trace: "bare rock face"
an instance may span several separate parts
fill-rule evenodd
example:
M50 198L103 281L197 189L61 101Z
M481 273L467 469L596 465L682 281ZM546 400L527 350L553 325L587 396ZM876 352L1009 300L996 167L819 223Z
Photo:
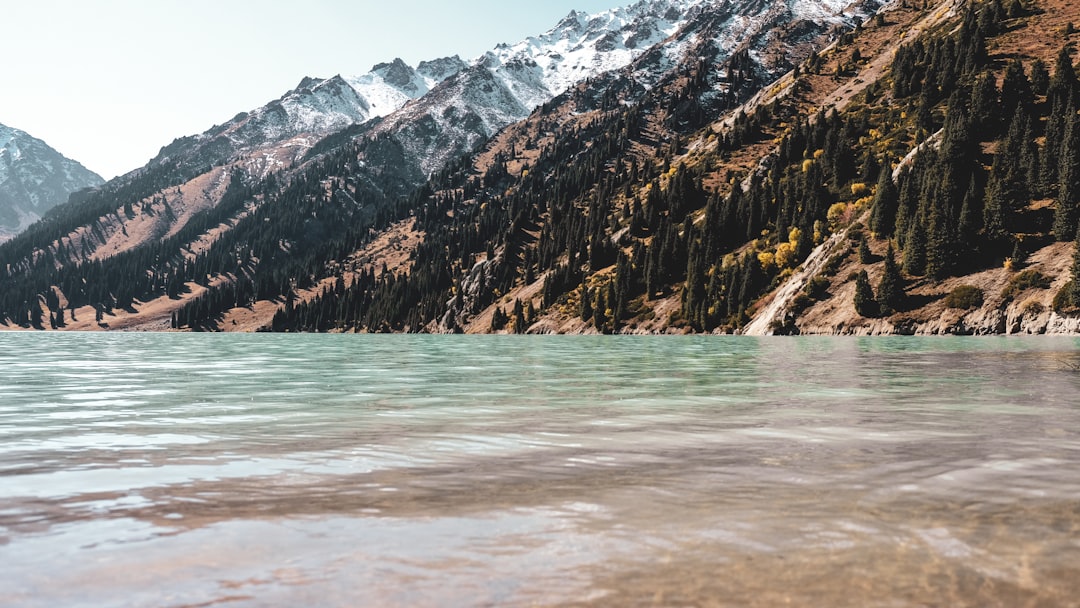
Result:
M371 71L380 74L386 83L399 88L405 89L413 86L413 81L417 73L400 58L395 58L392 62L376 65Z
M462 60L458 55L427 61L422 61L417 67L415 71L421 75L436 81L440 82L466 68L468 64Z

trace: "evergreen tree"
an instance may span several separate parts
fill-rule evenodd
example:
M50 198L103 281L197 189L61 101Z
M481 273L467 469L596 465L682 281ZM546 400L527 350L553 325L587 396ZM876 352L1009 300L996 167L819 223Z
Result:
M872 263L873 259L872 253L869 247L867 239L864 237L859 240L857 251L859 263L864 264L868 264Z
M1000 107L998 103L999 92L992 72L984 72L976 80L972 90L970 105L974 124L979 128L987 132L995 133L1000 126Z
M1080 307L1080 229L1076 229L1076 238L1074 241L1074 248L1073 259L1071 269L1071 280L1069 283L1069 291L1068 295L1069 303L1074 307Z
M1056 101L1065 101L1076 93L1080 84L1072 62L1069 45L1065 45L1060 50L1055 62L1054 72L1047 90L1048 100L1051 104Z
M884 271L877 288L877 300L881 313L887 316L892 314L902 307L905 297L903 282L898 266L895 260L895 253L890 243L888 251L885 258Z
M1013 270L1017 270L1021 268L1025 257L1021 248L1019 240L1017 240L1014 244L1013 250L1008 259L1009 264Z
M893 234L899 202L899 194L892 179L891 172L888 168L888 162L886 168L880 172L879 180L875 194L870 220L870 230L880 238L888 238Z
M854 298L854 306L857 313L864 317L872 317L877 316L878 307L870 281L866 270L861 270L856 278Z
M494 332L503 330L508 322L508 318L501 307L496 307L495 311L493 312L492 319L490 326L490 330Z
M1011 203L1000 180L993 171L986 185L984 198L983 221L985 238L993 245L1000 245L1006 238L1006 215Z
M1076 113L1075 106L1079 86L1067 45L1061 49L1056 60L1054 72L1047 91L1047 105L1049 112L1046 120L1044 152L1041 158L1041 164L1039 184L1043 193L1048 196L1053 196L1057 191L1061 161L1059 154L1065 135L1067 118ZM1063 233L1072 233L1073 227L1064 227Z
M605 290L601 288L596 290L596 301L593 307L593 323L595 328L602 333L607 333L608 329L607 304L604 295Z
M1044 62L1041 59L1037 58L1031 62L1031 82L1032 90L1035 95L1042 96L1046 95L1049 89L1050 81L1050 74Z
M902 259L904 271L913 276L921 276L926 273L927 255L927 234L925 224L921 216L911 223L905 242Z
M1007 65L1001 89L1001 115L1011 118L1018 110L1027 112L1032 102L1033 97L1031 84L1027 77L1022 62L1015 58Z
M30 326L35 329L44 329L43 324L43 312L39 301L36 298L31 301L29 307L30 315Z
M976 242L976 235L982 227L982 201L976 180L972 179L966 192L961 207L958 230L960 242L970 246Z
M586 322L591 320L593 315L592 300L591 294L587 286L582 285L581 290L581 294L579 308L579 315L582 320Z
M527 321L523 305L519 299L515 299L510 321L512 325L512 331L517 334L524 334L527 329Z
M928 223L926 259L926 273L934 279L940 280L950 273L955 264L954 240L951 228L944 219L944 213L936 208L931 211Z
M1078 220L1080 220L1080 118L1074 110L1065 119L1064 136L1062 140L1058 173L1059 177L1058 195L1053 228L1056 237L1060 242L1074 239Z

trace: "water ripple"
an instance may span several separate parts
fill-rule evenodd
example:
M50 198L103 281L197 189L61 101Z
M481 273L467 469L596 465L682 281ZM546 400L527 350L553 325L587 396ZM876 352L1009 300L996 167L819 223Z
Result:
M698 604L718 596L743 605L783 604L785 591L803 605L860 605L891 598L893 605L1067 604L1080 594L1080 423L1077 340L741 339L687 338L50 334L0 334L0 563L0 604L25 605L323 604L446 605L597 603L605 605Z

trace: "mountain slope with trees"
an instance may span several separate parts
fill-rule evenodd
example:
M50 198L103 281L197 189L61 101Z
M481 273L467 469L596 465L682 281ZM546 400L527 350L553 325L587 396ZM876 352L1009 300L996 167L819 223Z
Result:
M1069 167L1080 156L1070 142L1074 81L1069 8L980 1L914 9L902 4L842 37L835 46L806 60L768 101L704 131L680 130L677 117L687 89L658 87L639 102L608 115L582 113L581 98L571 101L571 112L550 111L501 135L458 180L435 190L418 216L429 234L449 234L433 251L417 250L415 267L434 268L447 254L461 263L443 267L446 303L435 300L408 309L413 316L398 327L446 331L741 331L816 253L818 268L766 324L766 333L983 333L1075 331L1071 254L1075 233ZM351 299L378 292L377 285L326 291L319 299L278 314L276 329L332 330L339 311L366 308ZM667 145L644 146L631 136L640 126L667 135ZM556 133L538 155L521 154L540 133ZM365 325L346 317L340 328ZM690 70L682 84L701 81ZM573 116L551 129L558 116Z
M161 164L142 174L172 185L135 204L114 207L135 184L113 184L89 204L64 210L75 233L48 224L0 250L5 286L0 306L10 326L72 328L151 326L201 330L523 332L963 333L1075 332L1080 325L1080 258L1075 254L1080 214L1080 92L1073 54L1080 9L1059 0L950 0L937 4L901 0L888 5L820 3L833 17L807 18L804 3L710 5L624 68L593 76L489 137L485 117L471 112L463 93L483 91L483 72L462 70L404 113L343 131L311 149L295 171L254 173L229 165ZM147 215L140 244L102 255L86 242L105 242ZM446 125L461 125L467 145L426 168L407 160L446 149ZM191 211L199 195L218 202Z

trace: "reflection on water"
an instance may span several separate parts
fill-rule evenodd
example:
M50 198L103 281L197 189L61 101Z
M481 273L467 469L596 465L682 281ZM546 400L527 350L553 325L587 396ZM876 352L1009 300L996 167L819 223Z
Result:
M503 605L1080 606L1080 342L1074 339L815 339L347 336L65 335L0 334L0 606Z

